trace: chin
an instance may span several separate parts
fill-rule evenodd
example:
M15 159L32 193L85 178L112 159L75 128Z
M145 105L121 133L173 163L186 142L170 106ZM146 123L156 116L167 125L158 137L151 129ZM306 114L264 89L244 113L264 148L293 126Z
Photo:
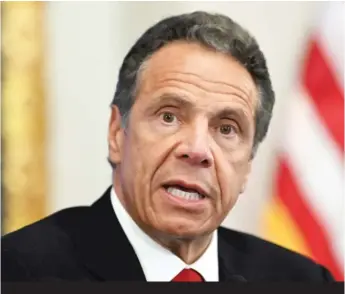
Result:
M176 238L189 239L193 239L197 237L205 235L212 231L210 228L204 226L201 222L189 220L181 219L173 221L169 220L165 221L167 222L162 222L157 228L159 231L166 235Z

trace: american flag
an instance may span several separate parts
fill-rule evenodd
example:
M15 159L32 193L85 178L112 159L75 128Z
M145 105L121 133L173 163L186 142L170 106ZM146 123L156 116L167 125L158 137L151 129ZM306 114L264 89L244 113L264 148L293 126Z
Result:
M330 2L327 6L318 24L308 42L294 94L290 97L278 150L277 165L275 176L273 195L269 208L265 213L265 237L274 242L288 248L306 255L328 268L339 282L344 280L344 240L343 211L344 205L343 174L344 144L344 27L343 20L344 2Z

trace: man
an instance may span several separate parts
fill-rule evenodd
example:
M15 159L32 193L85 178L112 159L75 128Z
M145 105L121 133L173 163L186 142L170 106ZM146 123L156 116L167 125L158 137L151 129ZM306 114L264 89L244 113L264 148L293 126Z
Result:
M109 161L113 168L113 184L93 206L66 209L4 237L2 241L2 279L7 281L78 280L109 281L277 281L283 280L306 281L332 281L332 276L325 268L304 257L250 235L219 227L244 189L256 151L266 134L270 121L275 98L264 56L254 38L241 27L226 16L195 12L165 19L147 30L131 49L121 67L115 96L112 104L109 128Z

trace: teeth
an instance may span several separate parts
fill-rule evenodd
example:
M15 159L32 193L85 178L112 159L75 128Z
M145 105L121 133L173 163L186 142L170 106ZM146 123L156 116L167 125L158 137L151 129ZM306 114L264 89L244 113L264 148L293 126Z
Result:
M195 192L187 192L174 187L168 187L167 190L169 193L176 197L177 197L188 200L199 200L203 198L199 193Z

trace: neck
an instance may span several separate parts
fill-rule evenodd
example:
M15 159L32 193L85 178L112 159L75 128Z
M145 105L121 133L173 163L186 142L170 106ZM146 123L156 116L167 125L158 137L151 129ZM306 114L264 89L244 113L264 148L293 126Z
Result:
M185 239L183 238L173 237L169 236L169 237L154 238L157 242L172 252L181 259L187 264L192 264L201 257L208 247L211 241L212 236L208 235L202 237Z
M113 184L116 194L122 205L135 222L140 228L142 230L155 241L159 244L167 249L173 253L177 256L187 264L191 264L198 260L206 250L210 243L212 238L212 234L202 235L204 236L189 237L187 238L179 236L174 236L163 233L158 231L151 227L147 226L140 221L131 210L122 190L119 178L114 171L113 179L114 178Z

